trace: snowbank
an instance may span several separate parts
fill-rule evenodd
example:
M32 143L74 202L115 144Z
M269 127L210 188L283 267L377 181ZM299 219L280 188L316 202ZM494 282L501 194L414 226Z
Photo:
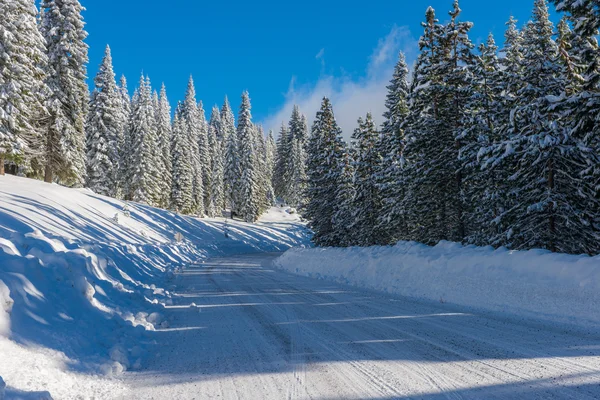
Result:
M528 317L532 316L544 319L581 325L600 325L600 256L593 257L556 254L541 250L519 251L468 246L447 242L431 247L412 242L401 242L392 247L380 247L337 249L291 249L275 261L279 267L293 273L396 294L421 299L444 302L495 312L504 312Z
M61 359L56 369L66 373L72 370L115 376L128 369L141 368L147 355L140 343L151 340L149 332L168 327L169 321L164 320L161 312L165 305L171 304L173 295L169 290L174 271L183 266L212 256L259 252L274 252L308 244L308 231L300 224L271 218L259 224L248 224L217 219L198 220L136 203L126 203L98 195L84 189L76 190L28 179L0 175L0 360L7 354L11 342L20 346L11 350L15 361L10 364L0 361L0 373L11 390L43 391L48 389L30 371L42 369L39 348L53 351L51 359L59 354ZM274 210L268 216L276 216L280 211Z

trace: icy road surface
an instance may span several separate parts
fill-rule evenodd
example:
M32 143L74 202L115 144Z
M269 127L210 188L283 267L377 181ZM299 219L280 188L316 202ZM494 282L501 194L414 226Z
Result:
M198 266L192 266L177 277L176 303L164 312L170 323L169 328L156 332L155 343L149 350L154 353L140 372L127 373L126 380L134 398L155 399L503 399L600 399L600 332L580 332L536 322L477 315L443 304L424 304L292 275L272 269L272 261L277 256L265 254L214 259Z

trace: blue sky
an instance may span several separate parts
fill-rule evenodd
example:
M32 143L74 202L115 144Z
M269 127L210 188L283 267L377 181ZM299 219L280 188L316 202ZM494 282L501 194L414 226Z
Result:
M110 44L117 75L126 74L131 91L136 84L142 71L149 76L157 88L164 81L172 104L183 97L189 75L194 75L198 97L203 101L208 114L214 103L221 104L225 95L229 96L236 113L241 92L249 89L255 121L263 122L267 128L275 127L290 113L293 102L299 103L303 112L312 119L323 95L331 96L338 120L348 136L357 117L371 110L376 118L381 114L386 85L399 50L405 51L410 61L417 55L417 40L422 31L420 23L429 4L434 7L441 21L446 21L453 0L372 0L368 2L328 0L306 0L302 2L274 1L221 1L172 0L168 2L152 0L80 0L87 9L84 16L89 34L90 55L89 76L93 77L101 60L105 45ZM470 39L479 44L492 31L501 44L505 21L513 14L522 24L530 18L533 0L505 0L489 4L481 0L461 0L462 19L475 22Z

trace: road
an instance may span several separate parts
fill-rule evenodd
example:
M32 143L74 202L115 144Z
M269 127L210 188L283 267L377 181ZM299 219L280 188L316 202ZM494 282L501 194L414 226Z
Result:
M296 276L276 270L271 266L275 255L247 255L212 260L189 268L178 276L175 303L164 312L171 325L154 333L150 356L142 371L127 374L126 383L133 389L131 398L150 399L502 399L600 399L600 333L571 330L534 321L473 314L445 304L426 304Z

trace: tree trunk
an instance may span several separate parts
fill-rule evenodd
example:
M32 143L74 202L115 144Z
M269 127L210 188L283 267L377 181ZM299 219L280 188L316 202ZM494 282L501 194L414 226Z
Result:
M556 222L555 209L553 205L550 211L549 222L549 231L550 237L549 250L556 252L557 250L555 245L556 229ZM554 199L555 178L554 165L554 161L550 160L549 164L548 181L548 189Z
M47 165L46 164L45 170L45 174L44 181L48 183L52 183L53 181L53 172L51 166Z
M4 176L5 174L4 158L4 154L2 153L0 153L0 176Z

